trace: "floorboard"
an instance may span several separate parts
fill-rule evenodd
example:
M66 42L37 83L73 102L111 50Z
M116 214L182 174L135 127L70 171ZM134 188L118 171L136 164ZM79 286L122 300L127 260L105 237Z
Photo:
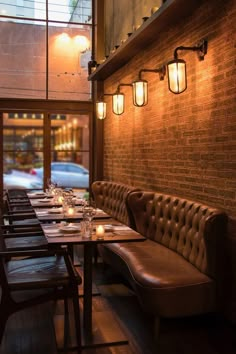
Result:
M94 280L101 295L93 297L93 311L94 315L111 310L129 343L124 345L87 349L82 350L84 354L206 354L236 354L236 327L226 320L215 316L200 316L191 318L175 319L162 319L159 339L157 345L154 340L152 320L143 313L133 292L122 279L109 268L104 269L100 263L94 267ZM8 322L0 350L0 354L55 354L64 352L58 350L63 344L62 338L63 334L63 310L62 303L50 304L38 306L20 312L11 316ZM72 332L71 344L75 343ZM70 325L73 329L73 320ZM71 350L69 354L75 354Z

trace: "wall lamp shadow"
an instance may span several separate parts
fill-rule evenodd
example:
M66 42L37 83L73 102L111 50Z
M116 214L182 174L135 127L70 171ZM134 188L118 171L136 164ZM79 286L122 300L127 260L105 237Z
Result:
M142 79L142 73L147 72L151 72L158 73L159 75L160 80L164 80L164 79L166 72L166 68L164 64L162 67L155 69L142 69L139 71L139 75L138 80L137 80L132 83L133 87L133 103L134 105L139 107L144 106L148 103L148 83L147 81Z
M190 47L182 46L177 47L174 51L174 59L168 62L167 64L168 82L168 86L170 91L175 94L179 94L183 92L187 89L187 82L186 63L183 59L179 59L178 56L178 51L183 50L193 51L196 52L200 61L204 60L204 56L207 54L207 46L208 44L206 40L202 40L197 46Z

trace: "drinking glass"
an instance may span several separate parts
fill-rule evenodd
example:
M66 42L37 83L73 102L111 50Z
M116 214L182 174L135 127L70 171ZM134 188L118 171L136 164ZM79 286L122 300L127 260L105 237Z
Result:
M80 223L82 237L89 238L92 236L93 229L93 225L92 221L88 220L82 220Z
M94 217L96 214L96 209L93 207L89 205L84 205L82 211L83 209L83 219L84 221L88 221L92 222Z

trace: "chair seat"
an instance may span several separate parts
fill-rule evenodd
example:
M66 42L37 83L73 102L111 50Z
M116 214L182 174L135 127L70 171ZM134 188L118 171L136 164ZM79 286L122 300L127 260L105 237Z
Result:
M29 219L25 218L27 219L17 220L12 221L12 224L18 225L31 224L37 225L40 224L39 220L37 218L33 218Z
M48 245L47 241L44 235L39 235L35 236L15 237L5 238L5 244L7 249L10 250L16 250L20 248L28 249L35 249L45 247L43 246L47 247Z
M6 270L8 282L10 289L13 290L35 289L45 287L55 287L59 285L62 286L68 286L69 282L69 275L63 256L51 256L49 257L35 258L31 259L31 258L16 260L11 260L6 263ZM78 285L82 283L81 277L77 274L76 278Z

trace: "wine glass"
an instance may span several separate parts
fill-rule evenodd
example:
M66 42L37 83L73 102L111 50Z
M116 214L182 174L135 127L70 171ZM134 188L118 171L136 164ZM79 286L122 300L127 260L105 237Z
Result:
M96 214L96 210L93 206L89 205L84 205L83 208L83 219L84 221L88 221L92 222L93 221L94 217Z

